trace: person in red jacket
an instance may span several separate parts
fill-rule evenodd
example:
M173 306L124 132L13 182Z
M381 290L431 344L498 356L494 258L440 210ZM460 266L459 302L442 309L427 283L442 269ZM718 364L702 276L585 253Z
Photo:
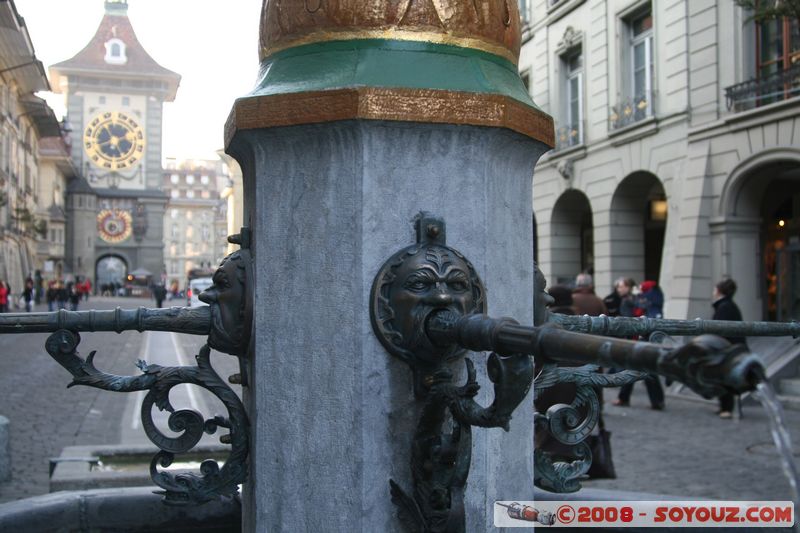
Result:
M0 313L4 313L8 312L8 301L9 293L7 284L2 280L0 280Z

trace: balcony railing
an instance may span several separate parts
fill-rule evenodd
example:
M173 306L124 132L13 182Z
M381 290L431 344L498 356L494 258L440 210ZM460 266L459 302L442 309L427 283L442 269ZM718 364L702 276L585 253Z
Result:
M725 88L726 102L728 110L740 111L753 108L788 99L800 95L800 63L796 63L787 69L763 77L759 79L753 79L734 85Z
M583 144L583 130L581 122L560 126L556 130L556 145L554 151L559 151Z
M612 130L623 128L645 119L653 115L653 93L651 92L632 97L628 97L612 107L609 119L609 128Z

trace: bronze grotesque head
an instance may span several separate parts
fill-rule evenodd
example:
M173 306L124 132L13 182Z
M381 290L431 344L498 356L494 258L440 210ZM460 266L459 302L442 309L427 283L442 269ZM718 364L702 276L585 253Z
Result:
M225 257L213 276L213 285L199 295L199 299L210 306L212 311L212 325L208 340L209 345L216 350L233 355L246 357L252 328L252 287L248 285L251 279L251 258L249 250L242 249Z
M485 312L484 287L474 268L466 258L456 250L445 245L443 221L421 214L417 220L418 243L397 252L385 263L377 275L373 286L371 300L373 327L385 348L394 355L400 357L413 366L436 366L442 362L456 358L463 354L464 350L457 348L435 346L429 339L425 330L426 321L434 311L448 310L459 316Z

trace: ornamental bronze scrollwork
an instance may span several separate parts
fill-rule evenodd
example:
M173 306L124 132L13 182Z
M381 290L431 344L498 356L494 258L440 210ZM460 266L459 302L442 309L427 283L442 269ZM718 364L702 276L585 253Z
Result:
M144 430L148 437L160 450L151 461L150 470L153 482L163 489L164 502L171 505L201 504L223 496L238 495L238 486L246 479L249 442L249 421L242 403L233 391L216 373L210 363L210 348L204 345L196 357L197 366L164 367L139 360L136 364L143 374L136 376L120 376L99 371L94 364L95 350L84 361L77 351L81 335L65 330L58 330L47 338L46 347L49 354L74 377L68 387L82 385L115 392L149 391L142 402L141 417ZM167 467L173 462L175 454L187 452L197 444L204 433L213 434L221 426L230 432L219 440L231 445L231 452L221 469L215 460L204 460L200 467L201 475L160 471L157 466ZM207 420L198 412L187 409L176 411L169 400L169 391L178 384L191 384L201 386L215 395L228 410L228 417L217 416ZM169 429L183 433L176 437L167 437L157 428L152 417L152 406L171 413L168 420Z

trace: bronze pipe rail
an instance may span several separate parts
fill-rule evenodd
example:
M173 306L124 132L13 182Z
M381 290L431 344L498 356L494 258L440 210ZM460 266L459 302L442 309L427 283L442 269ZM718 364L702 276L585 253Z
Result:
M685 320L641 317L637 318L629 317L587 316L573 316L550 312L550 321L569 331L598 335L620 337L628 337L639 336L646 337L655 332L678 336L696 336L706 334L712 334L724 337L773 336L783 336L800 337L800 322L772 322L707 320L703 319Z
M569 331L552 324L540 327L521 325L509 318L494 319L480 314L460 316L447 309L431 313L426 322L426 332L432 343L439 346L456 345L475 351L494 351L502 354L525 353L551 361L578 364L590 364L658 374L685 384L705 397L715 396L727 392L742 393L753 389L764 376L764 367L759 357L751 353L742 345L732 345L723 338L712 335L703 335L680 347L672 348L653 343L612 338Z
M0 334L39 333L66 330L78 332L113 331L118 333L129 330L144 331L170 331L198 335L207 335L211 332L212 318L212 311L209 306L193 307L184 307L161 308L157 309L141 307L134 309L123 309L119 307L109 310L68 311L63 309L52 312L26 313L12 313L0 314Z

